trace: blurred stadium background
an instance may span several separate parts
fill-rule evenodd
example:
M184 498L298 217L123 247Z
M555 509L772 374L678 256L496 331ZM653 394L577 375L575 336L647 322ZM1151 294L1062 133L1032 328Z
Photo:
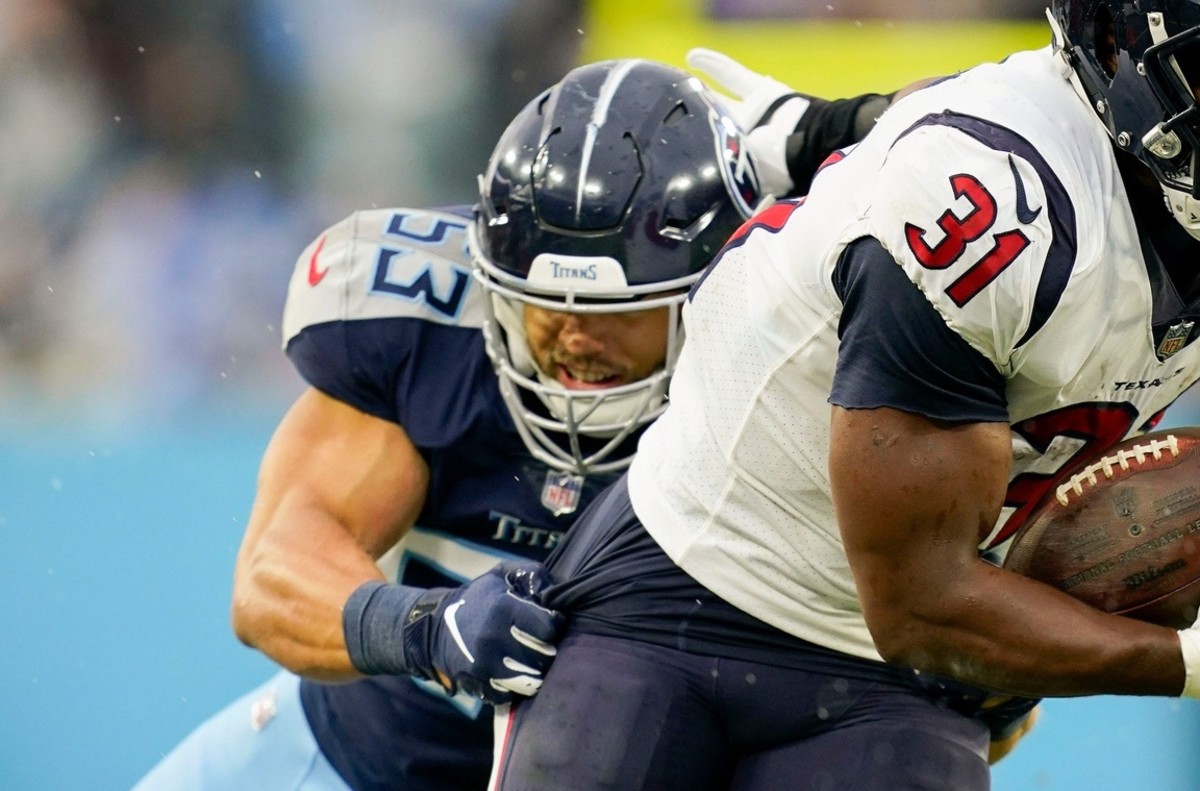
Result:
M805 91L833 97L898 88L914 78L952 71L1048 42L1040 0L438 0L8 0L0 6L0 273L0 746L0 789L25 791L127 788L194 725L271 673L271 664L233 639L226 619L232 563L251 501L258 456L300 385L279 351L279 312L293 259L322 227L363 206L467 203L494 139L522 103L578 61L637 55L681 65L690 46L713 46ZM1200 710L1176 701L1099 698L1049 702L1037 731L995 771L996 791L1139 788L1178 791L1200 789ZM1167 415L1172 424L1200 424L1200 403L1189 397Z

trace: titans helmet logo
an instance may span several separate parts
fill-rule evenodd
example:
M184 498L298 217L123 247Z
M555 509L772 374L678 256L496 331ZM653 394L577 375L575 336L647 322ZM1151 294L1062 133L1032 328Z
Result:
M744 136L730 117L721 114L713 113L710 117L710 121L716 133L714 137L718 145L717 158L722 170L722 176L731 194L744 216L749 216L762 198L762 190L754 164L749 155Z

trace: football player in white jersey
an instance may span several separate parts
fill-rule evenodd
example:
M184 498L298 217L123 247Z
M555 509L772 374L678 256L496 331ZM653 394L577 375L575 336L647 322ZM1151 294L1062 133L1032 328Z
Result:
M582 66L528 105L500 139L481 184L480 205L444 210L394 208L359 212L321 234L298 258L283 322L287 354L311 386L283 420L264 457L258 493L235 575L234 620L240 637L289 669L204 724L143 779L138 789L483 789L492 763L491 712L482 705L535 691L551 655L560 617L536 604L539 564L588 502L628 464L641 429L659 413L679 343L678 307L705 264L765 196L739 124L752 127L767 186L781 193L808 179L830 143L855 140L887 98L870 95L829 104L803 97L712 52L702 52L698 62L723 78L735 95L721 103L695 78L678 69L635 59ZM387 551L403 536L403 550Z
M1192 328L1200 310L1200 1L1053 0L1051 46L966 71L896 101L866 138L820 170L806 199L776 202L740 230L690 293L683 317L688 340L672 379L669 410L645 433L628 474L589 508L548 561L556 581L542 601L570 615L568 630L539 695L514 705L498 755L496 786L501 789L945 789L988 789L987 743L1013 725L1036 697L1116 694L1200 697L1200 628L1171 628L1111 615L994 565L1038 497L1072 461L1144 431L1200 376L1200 345Z

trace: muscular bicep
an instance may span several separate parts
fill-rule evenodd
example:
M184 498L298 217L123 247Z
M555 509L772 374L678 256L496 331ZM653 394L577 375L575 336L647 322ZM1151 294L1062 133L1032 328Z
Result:
M993 527L1004 499L1012 446L1007 423L972 423L953 426L892 408L848 409L834 406L830 458L831 487L839 525L867 623L882 655L906 653L913 623L938 622L946 598L978 572L977 545Z
M315 512L338 523L369 554L376 558L394 544L412 524L424 503L429 473L425 463L401 426L357 410L312 388L303 394L281 423L269 447L260 470L255 509L268 516L282 510L295 513Z

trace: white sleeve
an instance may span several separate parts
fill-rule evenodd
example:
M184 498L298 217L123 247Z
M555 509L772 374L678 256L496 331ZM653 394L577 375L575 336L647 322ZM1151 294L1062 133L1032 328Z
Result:
M953 128L931 124L914 130L897 140L880 171L878 190L869 210L868 226L953 330L1004 370L1032 320L1041 273L1053 235L1043 187L1034 165L1008 152L992 148Z

